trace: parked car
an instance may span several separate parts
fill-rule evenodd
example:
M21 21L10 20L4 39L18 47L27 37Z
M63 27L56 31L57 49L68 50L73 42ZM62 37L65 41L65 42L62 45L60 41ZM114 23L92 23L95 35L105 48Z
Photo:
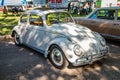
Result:
M14 27L12 33L12 37L14 37L15 43L16 45L20 45L22 44L26 45L31 48L39 52L44 54L45 57L49 59L52 64L57 68L62 69L66 66L68 66L67 63L71 63L73 66L77 66L81 65L90 64L95 61L100 59L107 55L108 51L108 47L103 37L101 37L98 33L94 32L87 28L80 25L75 24L74 20L73 19L70 14L65 11L61 10L43 10L36 9L28 11L21 15L20 19L17 26Z
M75 18L75 19L77 23L85 26L89 28L94 31L98 32L104 36L104 37L115 40L120 41L120 7L109 7L105 8L98 8L95 10L90 14L86 17L84 18Z

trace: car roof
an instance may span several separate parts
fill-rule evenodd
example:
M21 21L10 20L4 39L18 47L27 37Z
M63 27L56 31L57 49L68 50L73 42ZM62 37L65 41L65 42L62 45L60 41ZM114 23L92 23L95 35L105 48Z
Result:
M85 17L88 18L92 15L97 11L99 10L106 9L111 10L109 9L115 10L120 9L120 7L100 7L102 8L97 8L87 16Z
M95 10L102 9L120 9L120 7L104 7L100 8L98 8Z
M67 12L62 9L47 9L35 8L36 9L29 10L25 13L32 13L41 14L45 14L57 12Z

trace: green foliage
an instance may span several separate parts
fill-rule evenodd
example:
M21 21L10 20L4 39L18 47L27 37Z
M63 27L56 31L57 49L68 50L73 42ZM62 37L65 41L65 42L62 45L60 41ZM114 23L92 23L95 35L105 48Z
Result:
M6 15L1 12L0 13L0 35L3 35L10 34L12 29L15 25L17 25L20 13L19 15L13 15L12 13L8 13L8 15Z
M96 7L98 8L101 7L101 0L98 0L96 3Z
M8 15L4 14L1 12L0 13L0 35L4 35L12 33L11 32L13 27L17 25L19 18L21 14L20 12L18 15L13 15L13 14L9 12ZM81 17L86 16L86 15L70 14L74 17ZM53 18L54 18L52 14L51 16L48 17Z
M12 29L14 26L0 26L0 35L10 34Z
M85 17L86 15L85 14L79 15L81 14L71 14L73 18L74 17Z

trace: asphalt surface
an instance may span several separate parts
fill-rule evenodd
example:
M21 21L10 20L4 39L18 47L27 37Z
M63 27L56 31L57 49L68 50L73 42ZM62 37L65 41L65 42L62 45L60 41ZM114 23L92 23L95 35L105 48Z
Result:
M109 56L106 58L96 62L90 65L88 65L76 67L69 66L68 68L61 70L54 68L55 67L51 64L50 64L49 60L45 59L43 55L25 46L19 47L14 44L13 40L8 38L8 40L4 39L0 39L0 80L120 80L120 42L116 42L107 40L107 42L110 48Z

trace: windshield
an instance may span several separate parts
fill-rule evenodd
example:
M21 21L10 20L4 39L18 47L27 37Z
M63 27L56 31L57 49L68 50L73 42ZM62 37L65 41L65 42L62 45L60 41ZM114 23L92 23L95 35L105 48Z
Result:
M65 23L72 22L73 24L74 21L70 15L71 14L69 14L65 12L56 12L54 13L50 13L46 15L46 22L48 26L52 25L52 24Z

